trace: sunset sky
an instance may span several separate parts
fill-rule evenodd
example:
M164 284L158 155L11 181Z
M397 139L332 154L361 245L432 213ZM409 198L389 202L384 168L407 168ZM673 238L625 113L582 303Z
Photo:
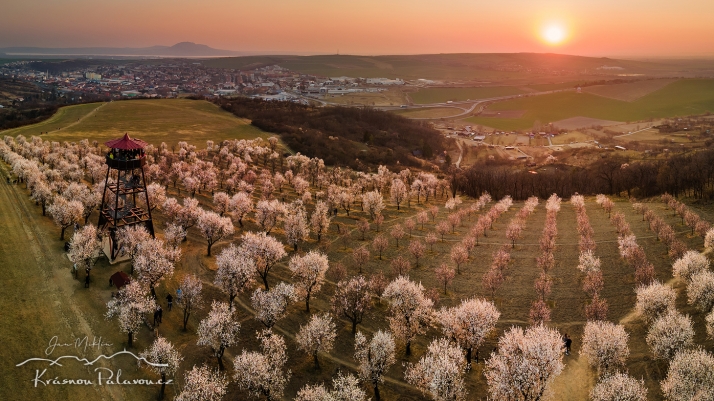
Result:
M304 54L393 54L483 52L550 52L598 56L714 56L714 0L493 0L266 0L260 1L226 0L9 0L4 2L0 16L0 46L77 47L97 46L118 47L141 47L190 41L228 50ZM546 29L553 35L553 25L563 31L564 39L555 45L544 39Z

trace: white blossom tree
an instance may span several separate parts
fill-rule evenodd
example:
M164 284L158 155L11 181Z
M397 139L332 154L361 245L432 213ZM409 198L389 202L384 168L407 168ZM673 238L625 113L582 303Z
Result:
M403 276L400 276L390 283L384 291L383 296L389 303L390 314L389 318L390 328L395 337L406 345L406 354L411 355L411 344L413 339L418 335L424 333L431 319L432 313L433 302L424 295L424 289L422 285L414 282Z
M232 196L229 205L228 209L234 219L239 223L240 227L243 227L243 218L249 213L253 210L253 203L249 195L245 192L241 191Z
M379 384L384 382L384 376L392 365L396 362L395 355L395 345L394 340L389 332L385 332L378 330L369 341L361 332L357 332L355 338L355 359L359 364L359 377L364 381L370 383L373 387L376 401L380 401Z
M92 269L97 258L98 258L101 245L98 239L96 227L92 225L86 225L78 231L74 233L70 241L68 256L73 263L78 264L88 272Z
M366 192L362 197L362 201L364 210L369 214L373 222L377 215L381 215L382 210L385 208L382 195L377 191Z
M235 357L234 362L234 379L242 390L247 390L250 396L257 398L264 396L269 401L280 399L291 374L290 370L284 371L284 367L287 360L285 341L282 337L267 329L258 334L258 338L261 342L261 352L250 352L243 350L242 354Z
M135 258L134 269L138 276L138 280L149 286L152 296L156 297L155 287L160 281L173 275L174 269L175 252L172 252L165 247L163 241L152 238L142 242L139 247L139 250Z
M218 267L214 283L218 287L229 297L229 309L231 309L235 298L246 289L254 282L255 268L255 262L250 258L244 257L235 245L232 244L228 247L223 249L218 255L216 259L216 263Z
M333 390L327 389L323 384L315 385L305 385L298 393L294 401L364 401L366 397L366 393L360 387L358 379L352 375L344 375L339 371L333 381Z
M133 335L140 329L144 322L144 314L155 311L156 305L154 299L147 294L147 288L137 281L133 281L128 284L119 290L115 298L112 298L107 304L108 309L105 315L107 320L117 316L121 332L128 333L128 346L131 347L133 343Z
M617 372L611 375L604 376L594 387L590 393L590 401L647 401L647 389L645 388L643 380L638 380L624 373Z
M629 349L627 343L629 337L622 325L616 325L610 322L602 321L588 321L585 327L580 353L587 358L590 365L598 369L601 374L606 374L624 367L627 358L629 354Z
M234 311L230 309L227 303L221 302L213 301L208 316L199 323L198 330L198 338L197 345L206 345L211 347L213 354L217 359L219 364L220 370L224 370L222 357L224 353L225 349L237 343L240 329L240 323L234 320Z
M299 200L292 203L286 210L284 221L284 231L288 245L292 245L296 253L300 244L309 238L310 227L307 220L307 214L303 205L302 201Z
M310 313L310 300L312 295L319 291L325 280L325 275L329 267L328 257L324 254L316 251L311 251L303 256L297 255L291 259L288 266L292 273L292 276L295 280L295 288L297 296L305 299L306 307L306 312Z
M655 320L650 327L646 337L646 342L650 347L656 359L666 359L670 360L679 352L690 348L693 344L694 331L692 321L689 316L680 314L674 310L671 310Z
M674 262L672 267L674 276L682 279L688 281L697 273L698 273L709 268L709 262L706 256L696 251L687 251L681 258Z
M406 186L402 180L397 178L393 180L390 190L390 196L393 203L397 205L397 209L400 210L400 205L409 195L409 190Z
M234 227L230 218L226 217L222 217L217 213L210 211L202 210L199 216L197 226L202 235L207 241L207 256L211 257L211 250L213 245L224 237L234 233Z
M47 211L52 217L55 224L61 228L60 240L64 240L64 234L66 229L75 223L79 223L83 215L83 206L81 202L77 200L68 200L62 196L57 195L53 199L49 207L47 207Z
M687 286L687 292L689 304L695 306L701 311L705 313L712 311L714 308L714 273L708 270L704 270L691 276L691 279Z
M275 227L279 220L286 211L284 205L276 199L272 200L260 200L256 205L255 219L257 224L263 229L266 234L269 234L271 230Z
M405 378L407 382L415 386L423 393L436 401L461 401L466 400L466 390L463 377L466 366L461 349L444 338L440 338L432 341L428 347L427 352L416 364L407 363Z
M201 293L202 289L202 281L196 276L191 274L185 276L181 283L180 287L182 291L182 295L181 304L183 308L183 324L184 332L187 328L187 324L192 311L197 308L201 308L203 305L203 298Z
M320 368L318 356L318 352L329 352L332 348L337 335L336 328L331 316L328 314L322 314L320 315L314 314L306 325L301 326L295 338L299 348L314 358L315 368Z
M266 291L258 289L254 292L251 298L251 304L256 313L255 318L262 323L269 329L270 329L282 318L286 315L288 306L296 299L294 286L283 282L271 289Z
M561 335L555 330L542 325L532 326L525 330L518 327L513 327L500 338L498 344L498 352L493 354L486 364L485 373L491 398L501 400L511 400L534 401L543 399L547 393L552 382L561 372L563 368L562 357L562 349L563 343Z
M159 400L163 399L165 392L166 376L175 374L178 369L180 363L183 359L179 353L170 342L163 337L159 336L150 347L139 355L150 363L145 366L149 369L153 371L161 376L161 387L159 395Z
M672 287L656 281L646 286L641 286L636 289L637 299L635 307L636 311L648 324L675 308L676 293Z
M674 401L710 400L714 399L714 356L710 353L702 349L679 352L670 362L669 369L667 376L660 384L666 400Z
M324 201L318 200L315 205L315 208L311 216L310 220L310 224L312 229L317 236L318 242L320 242L322 234L327 232L331 223L331 219L328 206Z
M125 226L117 230L117 244L121 252L129 256L131 264L131 272L133 275L136 256L139 254L140 245L144 242L150 240L151 236L144 225L138 224Z
M217 370L215 371L204 365L197 367L194 365L192 369L185 374L183 390L176 397L174 401L220 401L226 393L228 382L226 376Z

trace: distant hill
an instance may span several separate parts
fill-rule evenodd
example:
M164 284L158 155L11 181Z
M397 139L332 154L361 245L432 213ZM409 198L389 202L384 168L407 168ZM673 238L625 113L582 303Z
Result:
M123 47L125 48L103 47L57 48L25 47L16 47L0 48L0 54L5 53L6 56L27 56L31 55L72 56L150 56L173 57L207 57L236 56L244 53L234 51L215 49L206 45L189 42L182 42L171 46L155 46L139 48Z

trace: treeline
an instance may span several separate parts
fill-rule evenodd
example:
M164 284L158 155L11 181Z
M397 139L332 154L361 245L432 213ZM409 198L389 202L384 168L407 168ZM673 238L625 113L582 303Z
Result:
M309 156L321 158L327 165L348 166L354 169L361 169L380 165L395 166L419 166L421 162L412 155L412 151L419 150L425 159L430 159L444 151L446 139L437 131L422 123L413 121L387 112L366 108L328 107L313 107L290 102L274 102L245 98L233 99L219 99L215 101L222 108L240 117L251 119L253 125L265 131L279 134L284 143L293 150Z
M585 195L604 194L633 196L638 198L655 196L667 192L675 196L689 196L700 199L714 200L714 150L706 149L700 151L674 155L662 160L632 161L617 155L602 159L585 168L562 165L552 165L539 170L536 174L527 169L522 169L504 165L475 165L464 171L456 178L456 188L466 194L475 197L487 190L495 199L509 194L515 199L526 199L531 196L546 198L555 192L562 197L568 197L577 193Z

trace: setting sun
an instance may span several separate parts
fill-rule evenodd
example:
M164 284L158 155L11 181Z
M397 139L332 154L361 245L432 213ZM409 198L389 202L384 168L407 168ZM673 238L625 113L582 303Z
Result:
M543 37L547 43L554 45L561 43L565 38L566 34L564 29L562 26L553 24L554 25L549 25L544 29L543 33Z

